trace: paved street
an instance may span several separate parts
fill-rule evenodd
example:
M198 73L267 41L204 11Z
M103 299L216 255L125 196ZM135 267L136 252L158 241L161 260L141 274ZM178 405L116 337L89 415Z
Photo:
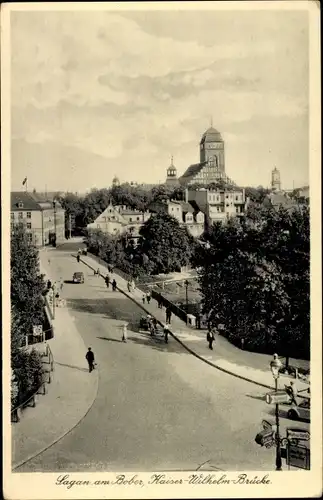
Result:
M262 449L253 440L260 428L262 418L273 420L273 407L269 407L263 400L265 390L221 372L197 359L171 338L168 345L137 331L142 310L122 294L107 289L102 279L97 277L83 264L78 264L71 254L71 244L50 253L51 274L57 279L71 280L76 269L85 273L85 283L78 285L65 283L63 293L77 328L85 343L93 348L99 368L99 388L96 400L88 414L68 435L40 455L17 470L23 472L39 471L50 472L61 470L71 471L156 470L191 470L199 467L211 469L234 470L269 470L274 468L274 449ZM125 320L129 322L129 338L127 344L121 342L121 326ZM288 421L282 417L281 421L283 430Z

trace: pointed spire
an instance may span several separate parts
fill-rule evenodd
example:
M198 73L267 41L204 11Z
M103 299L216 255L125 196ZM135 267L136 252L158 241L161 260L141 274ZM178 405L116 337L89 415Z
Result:
M213 118L211 115L210 120L210 125L212 129L213 127Z
M171 157L171 166L173 166L173 154Z

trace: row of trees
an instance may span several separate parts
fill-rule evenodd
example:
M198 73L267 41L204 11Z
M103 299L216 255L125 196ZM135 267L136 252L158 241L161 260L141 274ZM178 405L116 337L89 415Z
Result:
M169 199L183 200L185 189L183 186L177 186L157 185L148 190L141 186L134 186L128 183L125 183L118 186L114 186L110 188L94 189L85 196L79 196L73 193L67 193L59 196L59 200L66 212L66 230L68 233L69 227L69 216L71 216L73 221L73 231L79 232L89 224L95 220L97 216L103 212L110 202L114 205L126 205L131 208L143 211L147 210L151 203L163 201ZM257 188L246 188L246 196L249 196L251 201L257 204L262 203L268 191L261 187ZM236 189L234 186L228 185L222 180L217 183L212 183L206 187L212 188L229 189ZM205 185L196 184L191 186L191 190L206 186Z
M203 300L203 311L208 314L212 323L225 325L224 335L231 341L240 346L243 338L246 349L267 353L277 351L282 355L309 358L310 344L310 278L309 255L310 245L309 222L309 211L307 207L300 207L296 210L290 211L281 208L278 212L272 209L262 209L251 219L247 217L239 223L233 219L225 226L218 224L213 226L203 239L207 244L200 247L193 259L199 270L199 279Z
M87 232L87 240L88 250L103 259L136 278L145 275L164 273L180 270L181 267L189 264L193 253L195 244L194 239L190 236L185 227L181 226L176 219L165 213L158 213L144 224L140 230L140 237L137 243L130 237L125 235L111 236L95 230Z
M31 334L33 330L33 326L44 322L44 316L43 295L45 291L43 276L39 272L38 252L28 241L26 233L23 227L15 226L11 235L11 331L11 358L12 380L12 405L14 406L27 399L30 394L38 387L43 379L43 368L40 355L34 350L29 351L24 348L26 335Z

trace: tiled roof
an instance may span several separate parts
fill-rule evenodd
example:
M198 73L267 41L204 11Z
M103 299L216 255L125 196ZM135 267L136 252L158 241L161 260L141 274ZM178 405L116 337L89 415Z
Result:
M30 194L24 191L20 191L22 192L11 192L11 210L41 210L41 208L38 202L36 202ZM22 209L18 207L19 202L22 202L23 206Z
M188 168L181 177L181 179L185 179L183 178L194 176L201 171L204 166L205 166L207 162L202 162L204 163L200 163L194 164L189 167Z

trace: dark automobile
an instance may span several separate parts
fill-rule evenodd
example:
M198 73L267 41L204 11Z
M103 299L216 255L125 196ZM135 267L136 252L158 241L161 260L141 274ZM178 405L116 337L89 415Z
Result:
M75 272L73 276L73 283L84 283L84 274L81 272Z

